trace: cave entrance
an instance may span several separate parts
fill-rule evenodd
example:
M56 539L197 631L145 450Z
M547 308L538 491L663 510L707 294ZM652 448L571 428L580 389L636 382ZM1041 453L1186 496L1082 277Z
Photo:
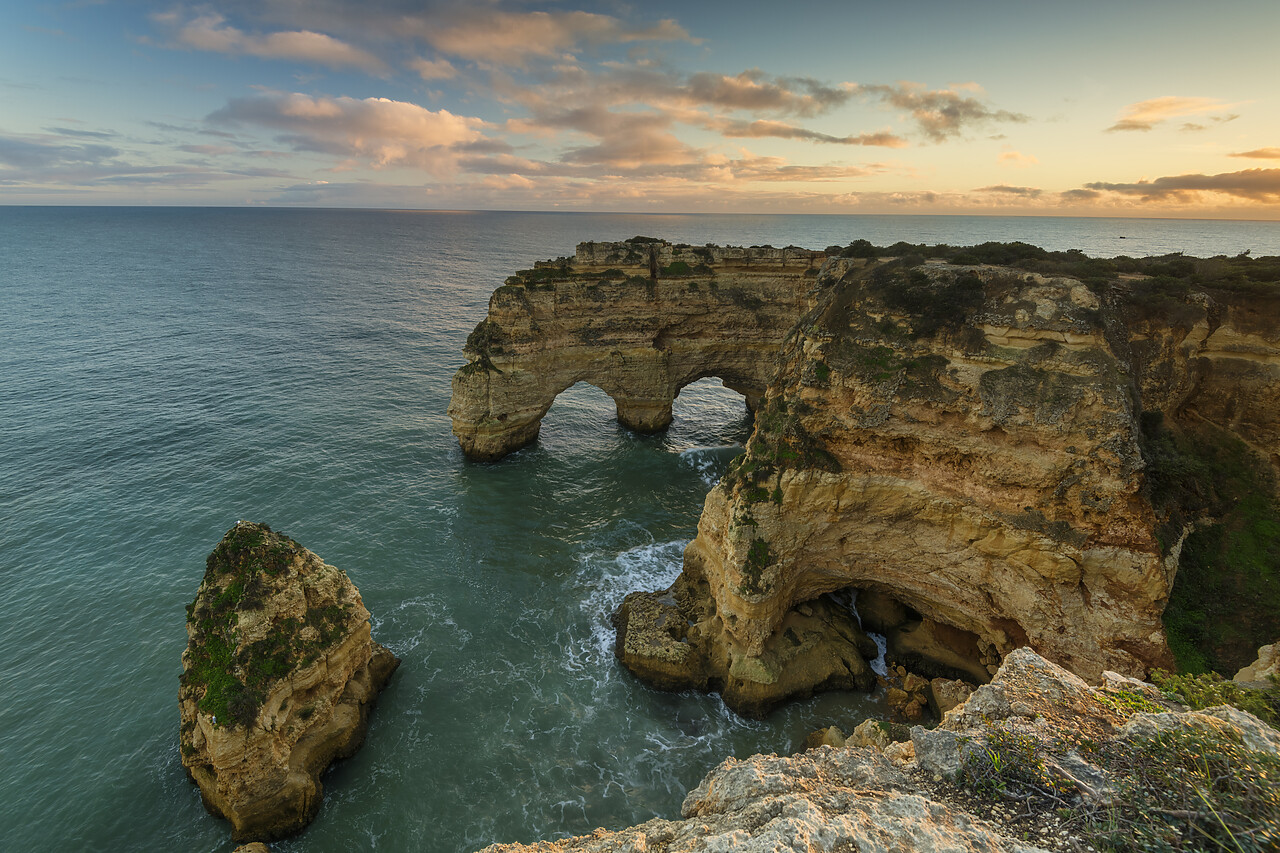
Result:
M849 601L857 614L863 630L880 645L883 641L886 662L890 665L901 665L908 671L929 678L959 679L978 684L986 683L990 678L990 673L983 661L984 656L979 635L927 617L889 591L875 587L865 588L848 587L833 594Z

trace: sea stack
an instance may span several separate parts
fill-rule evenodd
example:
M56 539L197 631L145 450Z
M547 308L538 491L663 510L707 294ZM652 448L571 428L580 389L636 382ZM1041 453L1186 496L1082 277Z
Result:
M287 836L302 830L318 812L322 791L319 776L334 759L350 756L361 746L373 702L400 662L397 657L371 638L370 614L347 575L291 539L263 525L241 521L231 528L207 558L205 575L187 618L188 646L183 655L180 699L182 760L210 812L231 821L234 841L267 841Z

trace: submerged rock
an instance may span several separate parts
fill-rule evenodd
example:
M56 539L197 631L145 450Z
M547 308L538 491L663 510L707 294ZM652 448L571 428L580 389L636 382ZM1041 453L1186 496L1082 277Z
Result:
M188 646L183 655L180 700L182 760L210 812L230 820L235 841L273 840L305 828L319 808L322 788L318 777L333 760L353 754L362 743L372 703L400 662L391 652L371 639L368 611L347 575L292 540L260 524L238 522L207 558L205 575L194 602L188 607Z

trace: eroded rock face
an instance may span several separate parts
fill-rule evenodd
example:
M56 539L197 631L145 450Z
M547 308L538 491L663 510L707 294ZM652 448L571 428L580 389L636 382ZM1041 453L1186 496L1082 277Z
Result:
M1128 308L1133 360L1141 382L1144 408L1225 428L1270 462L1280 472L1280 347L1280 298L1272 294L1218 294L1196 293L1175 312L1144 310L1139 305Z
M850 585L898 605L906 619L885 627L893 654L924 675L986 680L1006 652L1026 643L1091 678L1108 669L1139 675L1170 662L1160 618L1172 579L1142 487L1136 379L1114 344L1117 320L1095 294L1076 280L1046 278L999 268L928 265L910 269L833 259L820 274L820 299L782 348L779 370L763 399L746 453L707 498L696 539L686 551L684 572L702 594L698 635L747 680L797 603Z
M683 247L655 242L581 243L574 258L539 263L534 269L512 277L491 296L488 315L467 340L466 353L471 361L454 376L449 414L464 454L476 460L496 460L536 439L541 420L558 394L581 380L601 388L615 400L619 424L648 433L670 424L672 402L683 386L712 375L746 396L750 406L763 395L776 353L785 334L811 305L808 294L824 255L802 249Z
M361 745L372 703L400 661L370 637L369 613L346 575L294 541L258 524L241 522L231 529L209 556L202 585L188 612L188 646L184 654L180 698L182 759L210 812L230 820L235 841L272 840L300 831L315 816L323 790L318 777L334 759L351 755Z
M1140 444L1146 410L1231 431L1280 469L1280 299L1214 290L1171 297L1156 287L1128 293L1134 275L1093 290L1079 280L1002 267L874 258L826 258L802 250L685 248L632 242L580 245L576 258L544 263L500 289L468 346L471 363L456 376L451 414L463 449L474 458L496 458L536 436L538 422L558 391L584 378L613 395L623 424L650 430L669 421L670 401L684 382L714 374L747 395L757 423L746 453L709 495L675 587L631 597L617 616L619 656L634 673L662 687L721 690L734 708L757 715L788 696L857 683L861 674L845 619L822 617L832 648L800 638L798 606L831 592L856 588L866 628L886 634L890 658L929 678L987 681L1010 650L1026 644L1088 678L1109 670L1137 676L1173 664L1161 621L1190 526L1178 511L1152 507Z
M869 720L844 747L820 746L790 757L756 755L744 760L728 759L708 774L683 802L680 819L657 819L620 831L600 829L588 836L531 844L500 844L485 848L485 853L549 853L572 850L587 853L657 850L673 853L716 850L820 853L923 850L973 851L1037 851L1043 849L1017 839L1026 835L1056 850L1085 850L1099 839L1081 832L1107 831L1104 808L1134 781L1122 777L1125 770L1166 760L1173 776L1185 772L1165 746L1152 739L1161 733L1197 732L1275 760L1280 754L1280 734L1252 715L1226 705L1194 712L1168 702L1156 687L1110 672L1097 688L1024 647L1008 653L993 679L948 713L937 728L913 727L909 743L890 743L882 727ZM968 788L964 773L1004 772L1011 781L1017 774L991 765L993 751L1013 755L1009 743L1033 756L1038 784L1053 796L1039 803L1028 787L1016 787L1016 808L998 794L985 801ZM1267 850L1277 840L1273 797L1267 813L1236 816ZM1260 765L1249 768L1250 784L1267 785ZM1100 759L1127 750L1142 756L1142 761ZM1103 823L1089 828L1090 813ZM1060 819L1065 805L1071 820Z

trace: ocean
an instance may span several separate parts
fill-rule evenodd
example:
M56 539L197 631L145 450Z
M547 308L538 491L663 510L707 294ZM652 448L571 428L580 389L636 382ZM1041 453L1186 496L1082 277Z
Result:
M560 395L534 445L494 465L463 460L445 413L464 338L485 313L488 295L507 275L540 259L572 254L576 242L646 235L691 243L824 247L857 239L962 244L1008 239L1099 255L1280 253L1280 222L974 217L640 215L541 213L143 208L0 208L0 839L11 850L230 851L228 824L207 815L179 763L177 701L186 605L195 597L207 554L238 518L268 523L348 572L374 616L374 635L404 660L374 713L364 749L326 774L324 805L313 825L274 851L469 851L497 841L531 841L677 815L684 793L724 757L794 750L808 731L833 723L848 729L879 708L879 697L843 692L796 703L759 722L737 718L714 696L657 693L635 682L613 659L609 614L627 591L664 587L675 578L707 492L749 433L742 398L709 379L684 389L667 433L641 438L617 427L608 397L583 384Z

